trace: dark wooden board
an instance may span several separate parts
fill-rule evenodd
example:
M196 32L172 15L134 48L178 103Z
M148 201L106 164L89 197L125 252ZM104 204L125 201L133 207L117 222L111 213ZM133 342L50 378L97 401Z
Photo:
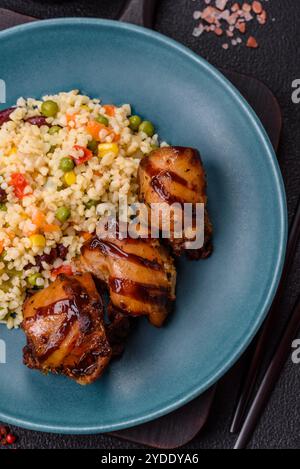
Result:
M202 429L207 421L215 394L216 385L201 396L190 403L174 412L152 422L118 432L113 433L113 435L140 444L162 449L170 449L182 446L192 440ZM222 70L223 74L238 88L241 93L253 108L261 120L266 130L275 149L278 148L282 122L280 108L275 98L268 88L261 82L253 78L229 71ZM35 21L36 19L0 8L0 30L20 24Z
M15 12L0 8L0 30L2 30L21 24L32 22L32 21L36 21L36 18L35 18L28 16Z

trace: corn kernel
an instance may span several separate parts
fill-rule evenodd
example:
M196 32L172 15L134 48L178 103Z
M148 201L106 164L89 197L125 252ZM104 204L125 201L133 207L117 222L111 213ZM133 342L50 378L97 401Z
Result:
M86 111L90 112L90 109L88 105L84 104L82 106L81 104L81 109Z
M118 155L119 151L119 146L115 143L102 143L104 144L99 144L98 149L98 156L101 158L105 156L110 153L112 153L116 156Z
M17 147L14 145L13 145L9 152L9 156L11 156L17 153Z
M67 185L70 186L76 183L76 175L74 171L69 171L71 172L67 172L64 176L64 180Z
M32 245L32 247L36 247L43 248L46 246L46 240L44 236L39 234L34 234L36 235L31 235L29 238Z

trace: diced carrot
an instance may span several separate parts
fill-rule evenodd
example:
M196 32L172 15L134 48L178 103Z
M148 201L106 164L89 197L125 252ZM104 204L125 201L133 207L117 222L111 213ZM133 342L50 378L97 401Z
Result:
M34 225L36 225L37 228L41 228L44 225L45 221L45 215L41 212L37 210L35 210L32 217L32 221Z
M69 265L62 265L61 267L54 269L51 272L51 276L54 278L61 274L69 275L73 275L73 270L71 266Z
M2 241L0 241L0 253L1 255L4 249L4 246Z
M103 124L99 123L95 121L89 121L86 127L87 132L92 136L94 140L100 141L100 139L99 134L101 130L105 130L107 133L107 135L111 135L113 137L113 141L116 142L120 140L120 135L115 133L112 128L108 127Z
M94 139L98 141L100 140L99 133L102 129L108 130L108 128L106 126L95 121L89 121L86 127L87 131Z
M105 112L108 116L113 117L115 116L115 106L111 105L104 105L103 107L105 111Z
M44 224L43 229L45 233L48 233L59 232L60 230L59 226L55 224Z

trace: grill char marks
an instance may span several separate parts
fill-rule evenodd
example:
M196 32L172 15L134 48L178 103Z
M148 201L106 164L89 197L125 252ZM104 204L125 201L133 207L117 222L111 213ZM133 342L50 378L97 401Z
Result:
M166 306L168 305L168 301L169 289L165 287L159 287L155 285L148 284L144 284L139 282L134 282L127 279L113 278L109 278L109 287L111 291L119 295L132 298L134 300L155 305Z
M162 170L161 168L157 167L152 164L151 160L145 158L141 163L141 166L149 177L151 186L154 191L158 196L161 200L169 204L177 203L184 204L185 200L175 195L171 192L172 184L175 183L189 189L189 182L184 178L179 175L173 171L167 170ZM169 189L166 189L168 185Z
M155 270L162 270L164 267L155 260L150 260L137 255L133 253L129 253L122 249L114 243L107 240L103 240L96 237L91 242L88 246L90 250L95 250L99 249L103 255L114 257L117 259L125 259L140 266L143 266ZM86 246L84 246L83 251L85 250Z
M82 254L77 264L78 269L90 272L106 284L109 290L111 303L114 310L132 316L139 316L144 315L149 317L150 322L157 326L161 326L165 320L175 299L176 272L174 266L173 260L165 247L161 246L157 240L143 239L123 239L109 238L101 239L95 238L85 243L82 249Z
M201 158L198 151L192 148L178 147L166 147L154 151L147 156L141 161L138 173L139 193L139 200L149 205L166 203L169 205L176 203L180 203L182 211L184 203L193 204L193 216L191 220L189 228L195 233L196 220L195 208L197 203L202 203L205 207L204 234L204 245L202 248L193 250L187 248L186 242L193 238L187 236L187 231L183 232L183 236L180 238L175 237L174 233L175 229L174 219L171 213L171 232L168 241L172 248L175 255L179 256L185 253L191 259L199 259L208 257L212 251L212 226L207 212L206 177ZM161 219L159 228L162 229L162 222Z
M90 274L85 274L72 277L60 275L51 286L28 299L24 305L24 319L22 327L27 336L27 345L24 350L24 363L31 368L38 369L45 372L49 371L58 374L64 374L82 384L88 384L96 380L103 372L110 360L112 352L106 336L103 320L103 304Z

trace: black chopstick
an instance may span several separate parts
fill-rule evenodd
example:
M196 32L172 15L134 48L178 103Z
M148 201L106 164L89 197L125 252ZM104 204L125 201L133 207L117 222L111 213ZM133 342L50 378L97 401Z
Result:
M270 364L260 385L247 416L235 445L234 449L244 449L249 441L263 411L270 397L284 365L290 354L292 343L300 327L300 296L299 296L288 323L274 354Z
M262 360L265 353L266 347L273 332L273 327L280 313L280 307L289 274L292 266L300 235L300 199L299 199L295 215L291 226L284 267L278 289L267 318L263 326L254 350L253 356L250 360L249 369L242 387L234 415L230 431L233 433L237 433L241 428L247 407L250 401L253 390L255 386L258 375L261 368Z

